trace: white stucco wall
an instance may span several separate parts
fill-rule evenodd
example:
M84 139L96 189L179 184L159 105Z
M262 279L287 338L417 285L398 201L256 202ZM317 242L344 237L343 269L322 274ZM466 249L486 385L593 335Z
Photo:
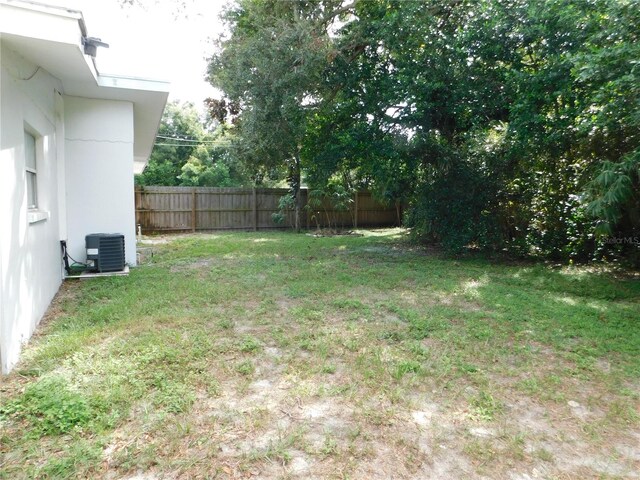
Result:
M61 132L56 132L56 126L61 124L60 82L42 69L36 72L37 67L0 43L1 72L0 77L0 265L0 357L2 372L8 372L18 360L21 344L28 339L42 317L62 281L62 267L60 261L58 191L58 164L60 151L56 140L60 138ZM27 201L24 147L24 132L26 128L37 137L37 173L38 209L43 220L30 223Z
M133 103L124 101L102 100L65 96L64 103L65 129L66 209L68 247L70 255L80 261L86 260L85 235L92 233L121 233L125 235L125 251L127 264L136 265L135 240L135 217L133 171L134 152Z
M29 62L5 45L0 44L1 73L0 78L0 147L0 359L2 372L7 373L17 363L22 344L28 340L44 314L60 285L64 274L61 261L60 240L67 239L70 254L79 261L86 260L85 235L89 233L121 233L125 235L126 261L135 266L135 217L133 188L134 134L133 103L124 101L100 100L61 95L62 83L46 71ZM27 210L27 199L24 138L25 129L37 138L37 180L38 212Z
M0 366L3 373L8 372L17 362L22 344L28 339L46 311L64 276L59 240L66 240L71 255L80 261L86 261L85 236L90 233L121 233L125 235L126 262L135 266L135 217L133 183L134 154L143 163L154 142L156 128L169 92L166 82L99 75L90 56L83 53L82 38L87 33L81 12L29 2L0 2L0 357ZM25 155L25 130L37 139L37 209L28 209Z

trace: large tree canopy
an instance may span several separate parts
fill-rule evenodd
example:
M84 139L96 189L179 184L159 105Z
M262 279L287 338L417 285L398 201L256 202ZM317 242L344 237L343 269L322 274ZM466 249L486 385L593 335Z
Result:
M247 158L264 168L285 164L291 173L292 186L299 185L300 171L317 189L340 180L346 188L369 187L382 198L410 204L407 220L419 238L441 242L453 250L473 246L562 258L591 258L617 251L640 258L640 87L639 0L543 0L535 3L527 0L419 0L299 1L241 0L225 14L230 33L210 62L210 78L237 108L238 141Z

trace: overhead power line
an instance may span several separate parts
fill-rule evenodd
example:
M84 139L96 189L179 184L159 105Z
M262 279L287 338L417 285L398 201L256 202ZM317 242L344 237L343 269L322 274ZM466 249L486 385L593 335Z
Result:
M189 141L198 142L199 140L194 138L188 137L190 138L181 137L169 136L159 135L159 134L155 136L158 138L159 138L184 141Z
M200 140L192 138L184 138L162 135L156 135L156 139L162 139L153 145L160 146L165 146L184 147L191 146L195 147L199 145L212 146L229 146L232 142L228 140L219 141L221 140Z
M169 143L154 143L154 145L159 146L179 146L177 147L184 146L182 147L189 146L196 146L200 144L191 144ZM227 146L231 145L231 142L212 142L208 144L214 146Z
M184 142L196 144L210 144L217 143L220 141L216 140L200 140L191 138L169 137L171 136L156 135L156 138L160 138L164 140L170 140L180 142Z

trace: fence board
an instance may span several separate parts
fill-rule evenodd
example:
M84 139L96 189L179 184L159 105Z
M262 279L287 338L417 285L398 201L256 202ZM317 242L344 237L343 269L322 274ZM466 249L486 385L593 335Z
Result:
M151 187L135 187L136 223L140 225L143 233L187 231L291 229L294 222L294 211L285 212L285 220L280 225L274 222L272 215L277 212L280 198L288 193L287 189L249 188L169 187L155 186ZM318 211L303 211L302 225L308 228L325 227L329 226L328 216L332 225L343 228L382 226L392 226L398 224L398 211L394 205L386 206L376 201L370 192L358 192L357 197L352 200L350 211L334 211L326 201ZM308 194L307 189L301 189L302 204L306 205Z

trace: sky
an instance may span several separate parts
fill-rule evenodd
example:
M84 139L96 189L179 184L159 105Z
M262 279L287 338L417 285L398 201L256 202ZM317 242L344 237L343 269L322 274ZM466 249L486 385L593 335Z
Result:
M223 31L223 25L217 17L229 0L138 0L136 6L123 5L121 0L45 0L50 4L82 10L89 36L98 37L109 44L109 49L98 48L97 65L100 73L159 79L171 81L170 100L191 101L202 112L204 99L208 97L220 97L219 93L204 80L207 64L206 59L214 50L213 42Z

